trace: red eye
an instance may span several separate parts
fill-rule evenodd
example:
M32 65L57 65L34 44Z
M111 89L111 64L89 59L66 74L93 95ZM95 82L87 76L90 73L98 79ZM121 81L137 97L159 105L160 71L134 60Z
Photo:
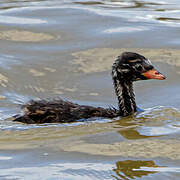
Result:
M157 71L154 73L157 75L161 74Z

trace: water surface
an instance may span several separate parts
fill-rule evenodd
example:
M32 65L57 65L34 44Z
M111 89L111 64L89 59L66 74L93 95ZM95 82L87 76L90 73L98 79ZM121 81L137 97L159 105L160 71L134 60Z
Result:
M180 4L178 0L167 1L169 0L157 1L150 0L138 1L131 0L125 1L121 0L117 1L99 0L94 1L82 0L69 0L63 1L51 0L2 0L0 7L0 126L0 179L61 179L65 180L84 179L135 179L179 179L180 173L180 149L179 145L180 123L180 96L179 92L180 86L180 58L180 40L179 36L180 18ZM166 81L148 81L136 83L135 88L137 105L145 111L127 118L105 119L91 119L70 124L55 124L29 125L13 122L11 117L20 112L20 106L31 99L46 98L60 96L65 99L82 104L107 107L112 106L117 106L117 101L114 92L110 72L113 61L124 50L139 52L149 59L168 77Z

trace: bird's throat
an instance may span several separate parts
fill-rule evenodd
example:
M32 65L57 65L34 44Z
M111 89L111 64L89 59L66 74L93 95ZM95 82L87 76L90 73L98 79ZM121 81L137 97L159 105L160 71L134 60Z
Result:
M118 100L119 112L121 116L126 116L131 114L137 111L137 108L135 100L135 95L133 89L133 83L131 82L122 82L124 83L120 83L118 89L121 89L115 94L117 94Z
M137 111L137 108L135 100L135 95L133 89L133 82L125 81L121 81L115 76L113 76L113 80L115 91L116 94L118 99L119 113L120 116L127 116Z

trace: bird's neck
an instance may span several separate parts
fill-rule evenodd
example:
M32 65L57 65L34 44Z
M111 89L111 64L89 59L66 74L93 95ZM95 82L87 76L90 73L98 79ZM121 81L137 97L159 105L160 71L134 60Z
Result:
M114 72L112 71L114 87L115 88L115 92L117 96L118 99L119 113L120 116L126 116L131 114L137 111L137 108L135 100L135 95L133 89L133 82L121 80L117 77L117 72Z

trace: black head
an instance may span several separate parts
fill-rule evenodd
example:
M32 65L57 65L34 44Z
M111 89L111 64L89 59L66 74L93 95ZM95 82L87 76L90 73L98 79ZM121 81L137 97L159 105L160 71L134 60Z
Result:
M143 56L139 54L132 52L123 52L118 58L115 63L115 66L118 79L122 81L135 81L140 80L155 79L159 79L161 80L166 78L156 70L155 69L151 62Z

